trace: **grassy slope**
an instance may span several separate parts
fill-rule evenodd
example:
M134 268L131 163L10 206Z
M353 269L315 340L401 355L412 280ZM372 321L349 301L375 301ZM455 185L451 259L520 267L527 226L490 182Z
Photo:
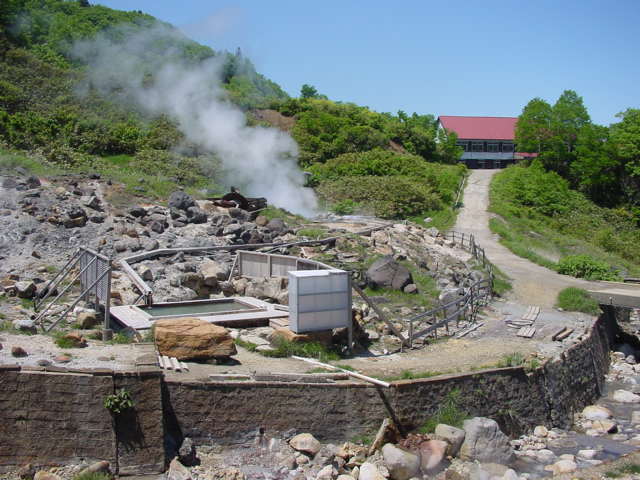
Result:
M508 168L494 177L490 193L490 210L500 216L491 220L490 225L493 232L500 235L502 243L516 254L548 268L556 269L558 261L564 256L584 254L620 270L623 275L640 276L640 230L623 211L599 207L579 193L569 189L564 181L552 173L546 172L536 165L529 167L516 166Z

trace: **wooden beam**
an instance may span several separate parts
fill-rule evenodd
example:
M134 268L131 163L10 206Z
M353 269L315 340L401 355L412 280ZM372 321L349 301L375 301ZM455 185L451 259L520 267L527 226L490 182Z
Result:
M344 369L328 364L304 357L293 356L290 357L299 360L325 368L330 369L337 370L347 374L348 375L386 388L390 388L391 384L387 382L360 374L359 373Z

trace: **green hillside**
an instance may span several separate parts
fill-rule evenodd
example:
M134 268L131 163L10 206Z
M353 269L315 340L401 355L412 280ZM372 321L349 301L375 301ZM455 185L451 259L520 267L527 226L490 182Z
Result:
M222 174L219 158L205 147L188 139L172 115L155 113L128 100L126 83L118 84L117 58L113 62L109 89L101 88L86 61L101 44L120 45L123 51L143 33L147 39L143 50L133 59L137 72L144 76L143 88L154 83L159 66L173 61L182 66L198 66L210 60L219 60L218 77L201 86L205 92L220 82L229 100L247 114L246 124L275 126L288 130L299 145L299 166L313 171L312 181L328 207L341 211L366 211L392 218L426 214L451 219L452 190L456 190L464 169L434 163L455 163L460 153L453 137L438 140L434 115L378 113L356 104L333 102L306 84L300 98L291 98L274 82L262 76L241 52L219 52L190 40L173 27L139 11L124 12L90 4L85 0L5 0L0 6L0 146L3 166L37 162L41 169L98 171L126 184L129 193L162 197L179 184L193 193L221 190ZM413 165L411 171L379 170L374 174L361 173L383 156L387 165ZM339 178L313 166L322 165L341 165ZM361 177L359 194L349 186L353 177ZM386 190L385 207L376 197ZM404 193L402 197L389 197L388 192ZM283 125L268 119L277 115ZM447 177L445 189L438 176ZM267 112L267 119L261 118L260 112Z

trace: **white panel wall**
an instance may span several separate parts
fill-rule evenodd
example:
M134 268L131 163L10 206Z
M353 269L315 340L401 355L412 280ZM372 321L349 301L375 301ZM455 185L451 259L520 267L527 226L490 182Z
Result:
M300 333L344 327L351 327L351 292L350 277L348 273L342 270L289 271L289 328L296 333Z

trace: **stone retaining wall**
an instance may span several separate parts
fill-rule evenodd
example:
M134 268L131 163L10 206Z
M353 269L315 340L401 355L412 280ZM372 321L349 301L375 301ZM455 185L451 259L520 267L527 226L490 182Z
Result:
M162 375L159 369L142 369L132 372L119 372L92 370L81 372L58 368L23 368L12 366L0 366L0 471L28 463L39 466L107 460L117 472L130 474L160 472L164 469L165 460L163 444L164 432L162 417L161 386ZM131 394L136 407L116 421L103 405L104 398L120 388L126 388Z
M163 470L166 457L171 458L183 437L190 436L196 444L229 443L250 439L262 428L268 435L292 429L311 433L325 441L339 441L374 432L385 417L391 417L406 430L420 425L434 413L450 392L457 389L460 406L470 414L494 417L509 431L516 432L540 424L564 427L570 426L573 413L599 398L609 362L608 353L617 328L614 319L603 315L583 337L582 341L567 349L560 358L548 361L531 372L521 367L491 370L460 375L394 382L388 389L361 383L317 384L293 384L269 382L190 382L164 381L160 370L147 367L131 372L87 371L41 368L0 367L0 470L26 463L45 465L82 461L108 460L124 474L151 473ZM104 397L124 387L132 394L136 408L114 421L103 405Z

